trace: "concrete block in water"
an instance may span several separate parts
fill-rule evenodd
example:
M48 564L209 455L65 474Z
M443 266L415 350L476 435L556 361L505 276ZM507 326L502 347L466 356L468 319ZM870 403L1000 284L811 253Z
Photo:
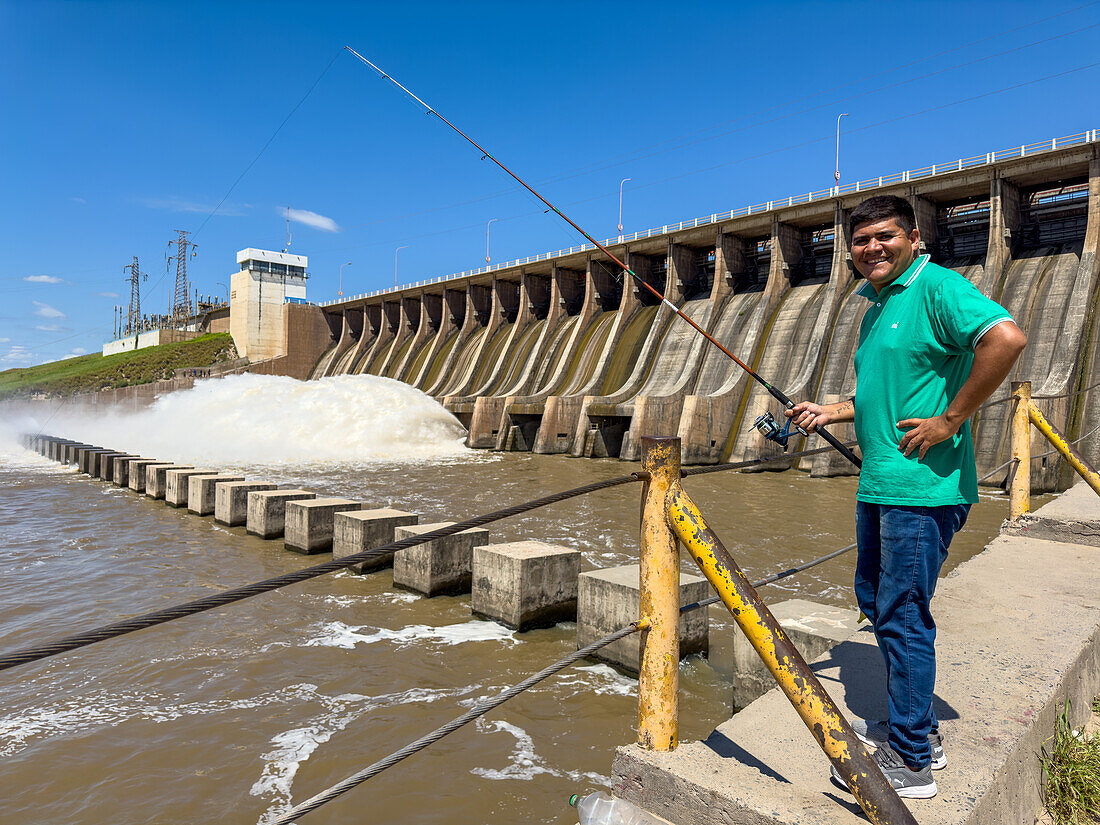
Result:
M188 478L187 508L189 512L203 516L212 515L215 509L215 490L217 482L232 482L245 480L242 475L222 474L196 475Z
M499 622L518 631L553 625L560 621L575 620L577 605L577 582L580 571L580 553L576 550L535 541L520 541L474 548L472 560L472 590L471 609L476 614Z
M361 510L364 506L362 502L338 497L324 497L311 500L293 501L286 503L284 542L286 549L305 554L324 552L332 549L334 529L334 517L336 513Z
M737 626L723 604L709 606L712 625L708 658L713 669L733 679L733 706L743 708L775 686L775 681L744 634ZM816 603L801 599L792 599L768 606L770 610L806 661L812 661L837 644L849 638L858 628L858 611Z
M96 446L81 447L77 452L76 464L80 472L90 475L94 454L106 449Z
M196 469L190 468L185 468L170 469L166 471L165 494L165 502L169 505L176 508L187 507L189 492L189 480L192 476L201 475L215 475L218 471L211 469Z
M397 552L394 557L394 585L429 596L465 593L471 590L473 548L488 545L488 531L481 528L472 528L447 537L435 539ZM395 539L400 540L450 526L454 522L441 522L432 524L403 526L395 529Z
M88 461L88 468L86 472L93 478L101 478L104 464L104 461L112 461L115 456L121 454L120 452L108 449L102 449L89 453Z
M248 513L248 494L252 492L276 490L278 485L270 483L247 481L216 482L214 489L214 521L230 526L238 526L246 524Z
M110 482L112 479L114 458L127 454L121 451L106 451L96 455L94 460L93 477L100 480Z
M142 493L146 492L147 470L150 466L159 465L169 466L171 462L162 461L158 459L136 459L130 462L129 469L129 481L128 485L131 490Z
M417 514L386 508L337 513L334 518L333 556L337 559L392 543L395 539L395 528L417 524L419 518ZM393 555L373 561L359 563L347 569L360 573L366 573L393 565Z
M578 649L637 620L640 616L640 575L639 564L580 573L578 581L577 640ZM680 616L680 658L698 653L707 654L709 646L709 630L708 615L705 609L698 609ZM608 662L633 673L638 673L640 666L640 634L634 633L601 649L592 657ZM681 607L710 596L710 586L704 578L681 573L679 589Z
M286 503L294 501L316 499L316 494L302 490L276 490L249 492L247 496L247 513L246 526L247 532L265 538L274 538L284 535Z
M132 462L141 458L140 456L131 455L115 456L112 463L111 481L117 486L122 487L128 487L130 466Z
M168 471L192 469L191 465L163 464L154 464L146 467L145 495L155 499L164 499L166 495L167 475Z

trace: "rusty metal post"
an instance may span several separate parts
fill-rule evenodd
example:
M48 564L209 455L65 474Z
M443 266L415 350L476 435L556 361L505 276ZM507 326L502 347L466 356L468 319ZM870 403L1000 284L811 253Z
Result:
M866 815L874 825L916 825L916 821L856 736L840 711L719 539L706 524L700 512L677 482L670 490L667 502L668 519L673 531L692 556L820 746L842 777Z
M1015 522L1030 509L1030 446L1031 436L1029 420L1029 409L1031 405L1031 383L1026 382L1012 382L1013 407L1011 425L1011 445L1012 457L1015 463L1010 475L1010 521Z
M1038 408L1029 403L1028 410L1029 419L1036 427L1096 493L1100 496L1100 476L1095 469L1091 467L1069 442L1062 433L1049 423Z
M671 486L680 482L680 438L642 437L642 470L649 475L643 491L640 563L640 615L647 628L642 631L638 713L638 745L647 750L670 751L677 747L677 706L679 647L679 559L677 541L669 527L665 514L665 501Z

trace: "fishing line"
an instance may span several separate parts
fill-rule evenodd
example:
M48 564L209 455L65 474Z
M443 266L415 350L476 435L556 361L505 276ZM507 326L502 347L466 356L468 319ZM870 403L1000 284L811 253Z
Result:
M343 47L366 65L394 84L424 107L430 115L434 115L482 153L484 159L490 159L499 167L609 258L640 285L732 360L763 387L787 409L794 408L794 402L780 390L772 385L710 335L706 331L589 234L480 145L398 81L349 46ZM815 430L824 440L837 450L856 467L861 467L861 461L852 451L819 425Z
M1032 27L1041 23L1095 6L1100 0L1085 4L933 54L848 82L821 90L699 129L640 147L626 154L608 157L602 161L562 172L536 181L541 184L559 182L625 164L638 159L638 153L701 135L734 123L738 123L759 115L764 115L833 92L852 87L877 77L882 77L922 63ZM347 230L415 217L482 202L506 195L513 190L500 190L476 198L395 216L346 225ZM875 89L832 101L829 105L873 93L887 87ZM1045 43L1053 37L1016 47L1016 50ZM1095 26L1086 26L1054 37L1068 36ZM910 82L927 78L939 72L932 72L903 82ZM956 69L970 64L958 64L951 69ZM988 56L1001 56L1012 50ZM756 126L773 121L760 121ZM694 145L697 141L682 146ZM805 109L801 113L813 110Z

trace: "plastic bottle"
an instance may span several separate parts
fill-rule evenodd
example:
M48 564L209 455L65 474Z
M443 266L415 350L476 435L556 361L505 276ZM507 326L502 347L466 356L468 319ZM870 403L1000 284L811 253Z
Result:
M612 798L602 790L582 796L575 794L570 797L569 804L577 809L581 825L662 825L658 819L624 800Z

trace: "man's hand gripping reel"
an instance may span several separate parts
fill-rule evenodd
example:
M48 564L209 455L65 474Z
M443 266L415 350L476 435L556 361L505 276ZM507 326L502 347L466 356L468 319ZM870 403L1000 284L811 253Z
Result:
M786 451L788 447L789 438L796 433L791 432L792 419L788 418L781 428L770 411L766 411L754 421L753 427L759 431L765 439L776 442ZM796 432L804 436L809 434L802 427L795 427Z

